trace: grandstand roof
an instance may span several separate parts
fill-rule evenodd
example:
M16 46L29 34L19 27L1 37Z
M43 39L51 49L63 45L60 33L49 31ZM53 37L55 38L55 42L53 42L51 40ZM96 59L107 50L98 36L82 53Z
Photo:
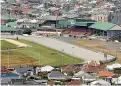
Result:
M55 16L47 15L49 16L44 16L39 19L46 20L56 20L65 19L61 16L57 16L59 17Z
M0 18L3 20L7 20L11 19L12 20L16 20L16 18L10 17L4 17Z
M69 25L82 26L88 26L94 23L95 22L88 21L90 22L86 21L81 21L77 22L76 20L72 19L68 20L59 20L59 23L57 24L64 25Z
M14 26L18 24L15 22L10 22L6 24L12 26Z
M54 30L57 29L51 26L42 26L38 29L49 29Z
M10 27L4 26L6 25L1 25L1 31L16 31L16 28Z
M90 26L89 27L89 28L93 28L106 31L109 30L115 26L115 24L107 22L97 22L95 23Z

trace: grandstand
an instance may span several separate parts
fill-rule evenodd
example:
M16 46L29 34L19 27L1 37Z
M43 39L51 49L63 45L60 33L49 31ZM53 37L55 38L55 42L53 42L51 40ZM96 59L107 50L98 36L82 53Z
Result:
M37 35L38 35L51 36L59 34L60 31L55 28L51 26L42 26L38 29L37 30Z
M99 36L97 37L102 39L109 40L117 40L121 41L121 27L115 24L114 24L107 22L97 22L85 20L81 21L83 20L75 19L76 20L70 19L72 20L59 20L59 26L60 24L61 28L65 29L62 31L62 34L68 36L66 35L73 37L77 36L78 37L79 35L83 36L87 36L86 37L91 35L95 36ZM65 28L66 26L66 30Z
M96 23L88 27L95 30L95 33L94 34L102 37L107 40L119 40L120 41L120 39L119 39L121 34L121 27L115 24L114 24L107 22L96 22Z
M16 34L17 29L13 27L9 27L4 25L1 25L1 34Z
M64 31L61 33L65 34L78 35L82 34L83 35L91 35L93 32L93 30L83 26L75 26L71 27L71 28Z

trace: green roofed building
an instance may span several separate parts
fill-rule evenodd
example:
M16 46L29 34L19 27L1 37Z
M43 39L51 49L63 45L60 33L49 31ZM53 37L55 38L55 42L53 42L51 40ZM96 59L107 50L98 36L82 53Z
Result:
M88 27L93 28L100 30L102 30L106 31L111 29L111 28L115 26L115 24L107 22L97 22Z
M9 21L7 20L14 21L17 19L13 17L1 17L1 20L5 20Z
M64 26L83 26L87 27L95 23L95 21L91 21L82 19L62 19L64 20L59 20L58 23L59 25Z
M11 34L15 34L17 30L15 29L17 28L10 27L3 25L1 25L1 33L3 34L7 33Z
M115 37L116 39L114 40L118 40L117 37L120 38L121 34L121 27L115 24L107 22L96 22L90 26L89 27L89 28L94 29L95 29L95 34L101 36L102 36L108 40L112 38L113 38L113 41Z
M15 22L8 22L7 25L13 27L17 25L17 23Z
M6 0L6 2L8 2L10 4L16 3L16 0Z

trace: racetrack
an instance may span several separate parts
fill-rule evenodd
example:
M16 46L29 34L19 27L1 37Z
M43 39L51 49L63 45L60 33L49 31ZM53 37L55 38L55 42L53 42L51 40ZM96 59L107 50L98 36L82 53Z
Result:
M60 40L54 38L50 38L44 37L40 38L32 36L24 37L26 36L20 36L17 38L22 39L29 40L35 42L39 44L41 44L51 48L55 49L59 51L61 51L65 53L73 56L79 58L84 59L85 61L96 60L94 61L106 60L104 57L104 54L97 52L96 52L89 50L83 48L75 45L64 42ZM108 55L107 58L107 60L109 60L116 58L115 57ZM2 37L7 38L16 38L16 36L3 36L2 34Z

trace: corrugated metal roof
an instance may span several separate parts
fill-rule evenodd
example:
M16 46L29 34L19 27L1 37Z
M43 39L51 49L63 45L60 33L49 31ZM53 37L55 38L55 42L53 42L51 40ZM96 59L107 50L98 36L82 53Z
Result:
M56 20L65 19L61 16L56 17L58 16L53 16L47 15L49 16L44 16L39 19L46 20Z
M106 31L114 27L115 25L115 24L107 22L97 22L88 27L93 28Z
M16 18L10 17L3 17L0 19L6 20L10 20L8 19L15 20L16 20Z
M115 25L117 26L115 26L109 30L121 30L121 26Z
M10 25L14 26L12 25L17 25L17 23L15 22L9 22L6 24Z
M89 21L85 22L83 22L79 21L81 22L77 22L74 20L60 20L58 24L63 25L69 25L82 26L89 26L95 22L87 22Z
M4 26L6 25L1 25L1 31L16 31L16 28L10 27Z

